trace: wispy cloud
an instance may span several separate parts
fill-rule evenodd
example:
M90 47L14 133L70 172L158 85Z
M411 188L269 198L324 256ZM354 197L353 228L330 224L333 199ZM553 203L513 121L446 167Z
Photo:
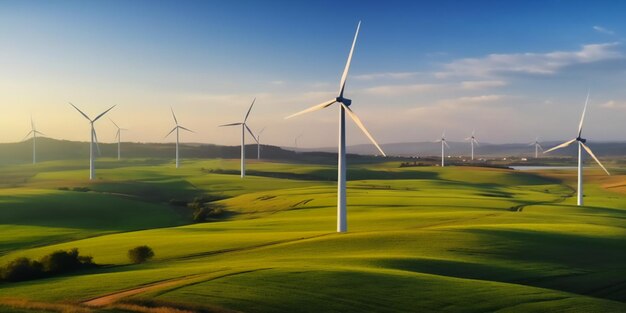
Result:
M414 77L420 73L418 72L387 72L383 73L375 73L356 75L352 77L357 80L367 81L379 79L406 79Z
M626 110L626 102L617 102L613 100L610 100L600 105L601 107L609 109L621 109Z
M454 108L462 106L475 105L493 104L506 99L510 97L509 96L498 94L486 94L488 95L470 96L465 96L456 98L444 99L440 100L436 105L450 108Z
M499 74L516 73L546 75L553 74L566 67L578 64L583 64L603 61L607 60L624 58L624 54L618 48L620 44L616 42L611 43L595 44L583 45L580 50L574 51L557 51L546 53L525 53L503 54L491 54L482 58L467 58L456 60L444 65L444 70L436 73L435 76L439 78L444 78L454 76L479 77L493 77Z
M500 80L479 80L475 81L465 81L461 82L461 88L467 90L477 90L489 88L501 87L507 85L508 83L504 81Z
M405 84L403 85L385 85L373 87L368 88L364 89L364 92L371 95L389 96L392 95L404 95L422 92L429 92L433 91L440 90L446 86L442 84Z
M601 26L596 25L592 27L594 28L593 29L598 32L601 33L612 35L616 34L615 33L614 31L608 29Z

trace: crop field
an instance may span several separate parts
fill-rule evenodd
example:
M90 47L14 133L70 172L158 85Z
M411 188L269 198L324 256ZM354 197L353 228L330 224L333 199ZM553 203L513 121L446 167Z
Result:
M55 251L76 248L100 266L66 274L19 282L0 282L0 312L404 312L626 312L626 168L611 167L612 177L593 167L585 169L585 207L575 206L575 170L518 171L475 167L400 167L398 162L351 164L348 170L348 233L336 234L336 166L258 161L248 161L248 177L239 178L239 160L187 160L176 170L171 162L157 159L101 160L97 161L97 179L89 182L86 160L43 162L37 165L0 166L0 266L20 257L38 258ZM204 222L194 222L192 209L187 204L199 198L222 213ZM145 244L153 249L155 258L141 264L133 264L126 255L129 249Z

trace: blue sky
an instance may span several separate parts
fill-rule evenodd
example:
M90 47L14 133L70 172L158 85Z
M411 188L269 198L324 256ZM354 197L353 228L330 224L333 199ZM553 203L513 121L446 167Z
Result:
M566 139L574 134L588 87L592 94L585 136L597 141L626 139L626 92L625 3L621 1L386 1L382 2L346 1L289 2L225 1L179 2L157 1L62 1L56 2L0 1L0 102L5 109L0 118L0 142L19 141L28 131L30 113L41 131L52 137L75 140L88 140L88 126L66 102L71 101L93 116L118 103L109 116L132 130L125 134L127 140L160 142L173 125L168 107L173 106L182 124L199 132L182 136L184 141L237 144L240 137L236 129L216 128L218 124L240 121L253 97L258 98L249 123L254 130L267 126L266 143L291 146L295 137L301 134L300 146L331 146L336 144L336 107L285 121L282 117L334 97L357 22L363 22L345 95L354 100L353 108L380 143L435 140L445 128L450 141L460 140L475 128L479 138L487 142L530 142L537 136L545 140ZM108 119L97 123L100 140L112 141L115 133ZM350 125L348 144L367 143L367 138Z

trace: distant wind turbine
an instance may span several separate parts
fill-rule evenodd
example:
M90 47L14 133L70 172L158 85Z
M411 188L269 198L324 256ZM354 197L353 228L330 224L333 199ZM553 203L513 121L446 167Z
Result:
M73 107L86 118L89 122L91 127L90 138L91 138L90 143L90 172L89 179L92 180L95 178L95 157L93 151L94 141L99 154L100 152L98 144L97 135L94 127L94 123L108 112L115 107L115 105L111 107L102 113L97 116L92 120L84 113L74 105L72 103L68 103Z
M299 139L303 136L303 133L295 137L294 142L295 148L298 148L299 147L298 144Z
M585 144L587 140L582 137L582 132L584 119L589 99L589 92L588 92L583 111L579 125L577 136L576 138L554 147L544 152L546 153L562 148L566 147L575 142L578 142L578 179L577 202L578 207L583 205L583 156L582 149L586 150L587 152L609 176L610 174L607 170L601 163L589 147Z
M465 138L466 141L470 141L471 147L471 160L474 160L474 144L479 145L479 142L475 136L475 132L473 129L472 134L470 137Z
M36 128L33 120L31 115L31 131L26 135L25 136L23 140L24 140L29 136L32 134L33 146L33 164L36 164L36 141L37 135L44 135L44 134L36 130Z
M335 103L339 103L339 132L338 155L338 177L337 228L337 232L347 232L346 192L346 146L345 123L345 114L347 113L370 140L378 149L384 157L386 155L380 147L358 117L349 107L353 101L344 97L344 91L354 50L360 27L359 21L346 64L341 79L339 87L338 96L335 98L325 102L289 116L285 118L291 118L303 114L319 110L330 106Z
M445 130L442 134L441 139L436 141L441 143L441 167L444 167L445 165L445 152L444 148L446 147L450 148L449 147L445 138Z
M219 125L219 127L236 126L241 125L242 129L241 140L241 155L240 172L241 178L245 177L245 131L247 130L257 143L258 145L258 141L256 137L249 127L248 127L246 123L252 108L255 102L256 98L254 98L244 118L243 122L226 124L222 125Z
M538 151L541 150L543 151L544 150L542 146L540 144L537 137L535 141L529 144L529 146L534 146L535 150L535 158L538 158Z
M179 168L180 165L179 160L179 130L182 129L190 132L195 133L195 132L189 129L179 125L176 117L174 113L173 108L171 108L171 112L176 125L165 137L165 138L169 136L172 132L176 131L176 168Z
M264 131L266 127L263 127L258 133L256 138L257 144L257 159L260 160L261 150L261 146L260 141L261 135Z
M114 124L117 129L116 134L116 138L118 141L118 148L117 159L120 160L121 158L121 132L126 130L128 130L124 128L120 128L113 120L109 118L110 121Z

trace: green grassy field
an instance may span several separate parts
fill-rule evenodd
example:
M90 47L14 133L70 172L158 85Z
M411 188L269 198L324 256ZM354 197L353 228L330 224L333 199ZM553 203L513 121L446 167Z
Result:
M0 168L0 265L21 256L38 258L55 250L77 248L103 266L82 272L19 283L0 283L0 312L12 312L460 312L626 312L626 169L612 168L613 176L605 177L598 169L586 169L586 207L575 207L575 171L520 172L511 170L463 167L421 167L401 168L395 162L354 165L348 171L348 234L336 234L336 171L334 166L249 161L249 176L242 180L238 175L239 160L190 160L176 170L170 162L142 159L122 161L103 159L97 162L97 180L89 183L86 162L57 161ZM192 210L171 203L203 195L219 199L212 203L230 213L217 222L192 223ZM142 265L130 264L126 254L129 248L146 244L155 250L155 259Z

